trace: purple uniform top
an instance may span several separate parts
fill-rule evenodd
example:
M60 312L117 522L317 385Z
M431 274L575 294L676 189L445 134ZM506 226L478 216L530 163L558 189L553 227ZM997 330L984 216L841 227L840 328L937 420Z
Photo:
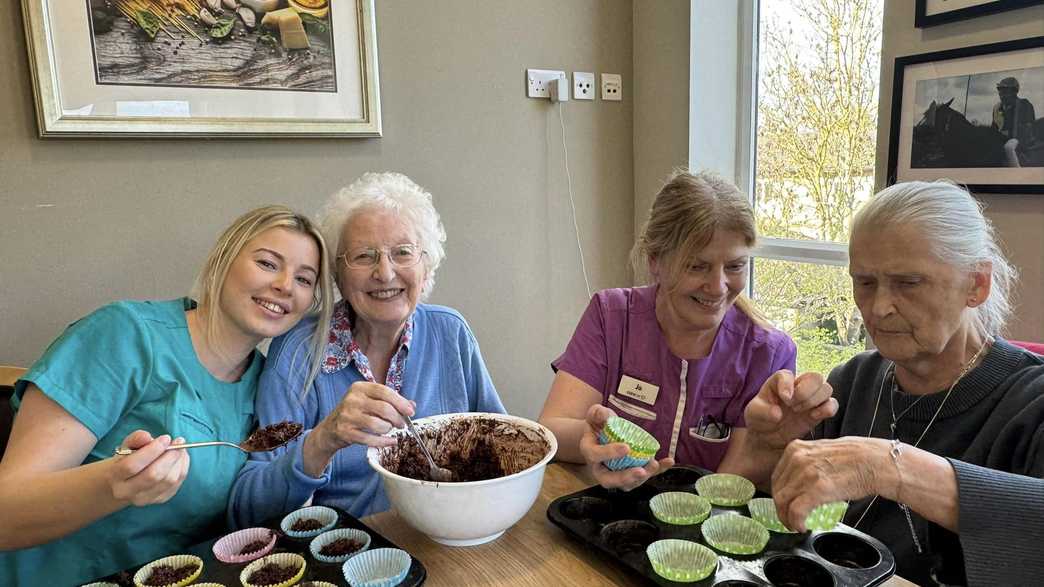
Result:
M656 285L626 289L606 289L595 294L580 321L564 353L551 364L555 371L562 370L582 380L602 394L602 404L652 433L661 445L657 458L674 457L676 462L716 470L726 452L733 427L745 427L744 409L770 375L779 369L795 369L796 345L783 331L759 326L734 306L727 311L707 358L682 360L670 351L655 315Z

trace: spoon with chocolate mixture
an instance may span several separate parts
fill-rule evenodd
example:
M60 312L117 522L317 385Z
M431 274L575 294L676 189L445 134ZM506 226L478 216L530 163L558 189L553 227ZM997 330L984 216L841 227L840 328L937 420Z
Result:
M432 480L439 482L449 482L453 481L453 472L445 468L437 466L432 457L415 428L411 418L403 414L409 433L413 436L427 460L429 465L429 474Z
M227 446L237 448L246 453L271 451L284 445L298 437L302 433L303 425L295 422L285 421L257 429L245 440L238 444L224 441L216 441L198 442L168 446L166 450L194 448L208 446ZM122 447L118 447L115 451L115 455L131 455L135 450Z

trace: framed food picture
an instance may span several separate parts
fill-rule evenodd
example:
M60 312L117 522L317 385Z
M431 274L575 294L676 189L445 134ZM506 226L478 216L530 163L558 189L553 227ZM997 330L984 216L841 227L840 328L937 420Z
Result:
M977 17L1039 4L1044 4L1044 0L916 0L915 13L915 27L922 28Z
M966 185L974 192L1015 193L1044 193L1044 40L1044 36L896 58L895 64L888 162L888 182L947 178Z
M40 137L100 137L299 136L318 137L381 136L381 119L373 0L22 0Z

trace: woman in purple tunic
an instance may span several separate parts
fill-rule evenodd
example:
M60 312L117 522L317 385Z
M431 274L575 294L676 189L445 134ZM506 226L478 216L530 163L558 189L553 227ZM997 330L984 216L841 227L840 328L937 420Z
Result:
M678 173L667 182L655 199L643 232L632 252L632 262L638 271L648 268L651 286L603 290L594 295L564 353L551 364L556 374L539 421L554 432L559 442L559 460L588 464L601 485L631 489L675 462L717 470L730 470L730 447L745 435L744 409L767 378L780 369L795 370L796 346L787 335L768 324L742 293L748 281L750 257L757 236L751 205L734 185L713 174ZM598 445L597 434L609 416L616 414L637 424L655 436L661 445L658 454L645 466L612 472L601 463L627 454L626 444Z

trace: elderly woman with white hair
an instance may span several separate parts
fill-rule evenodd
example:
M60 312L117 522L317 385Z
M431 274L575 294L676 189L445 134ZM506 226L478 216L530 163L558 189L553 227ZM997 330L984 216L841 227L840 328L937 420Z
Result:
M339 507L359 517L388 509L389 504L378 477L366 461L366 448L395 444L385 433L405 425L404 416L421 417L435 414L472 411L504 413L504 409L488 373L471 329L459 313L447 307L418 303L431 292L436 271L444 257L445 232L428 192L400 173L368 173L331 197L320 214L320 224L332 250L333 272L342 298L335 306L319 375L303 396L298 392L307 375L306 347L302 346L317 325L307 320L272 343L257 395L257 414L261 426L289 420L303 423L305 431L298 439L278 451L253 454L236 481L228 508L232 526L250 526L297 508L307 501Z
M819 374L774 374L747 407L746 475L766 486L769 480L780 517L791 529L804 529L808 512L822 503L849 500L845 523L882 540L896 556L897 574L923 585L1039 585L1044 568L1044 359L999 338L1012 308L1008 298L1016 273L1005 259L977 202L964 190L949 182L912 182L890 186L870 201L854 218L849 251L854 298L877 350L860 354L832 371L826 383Z

